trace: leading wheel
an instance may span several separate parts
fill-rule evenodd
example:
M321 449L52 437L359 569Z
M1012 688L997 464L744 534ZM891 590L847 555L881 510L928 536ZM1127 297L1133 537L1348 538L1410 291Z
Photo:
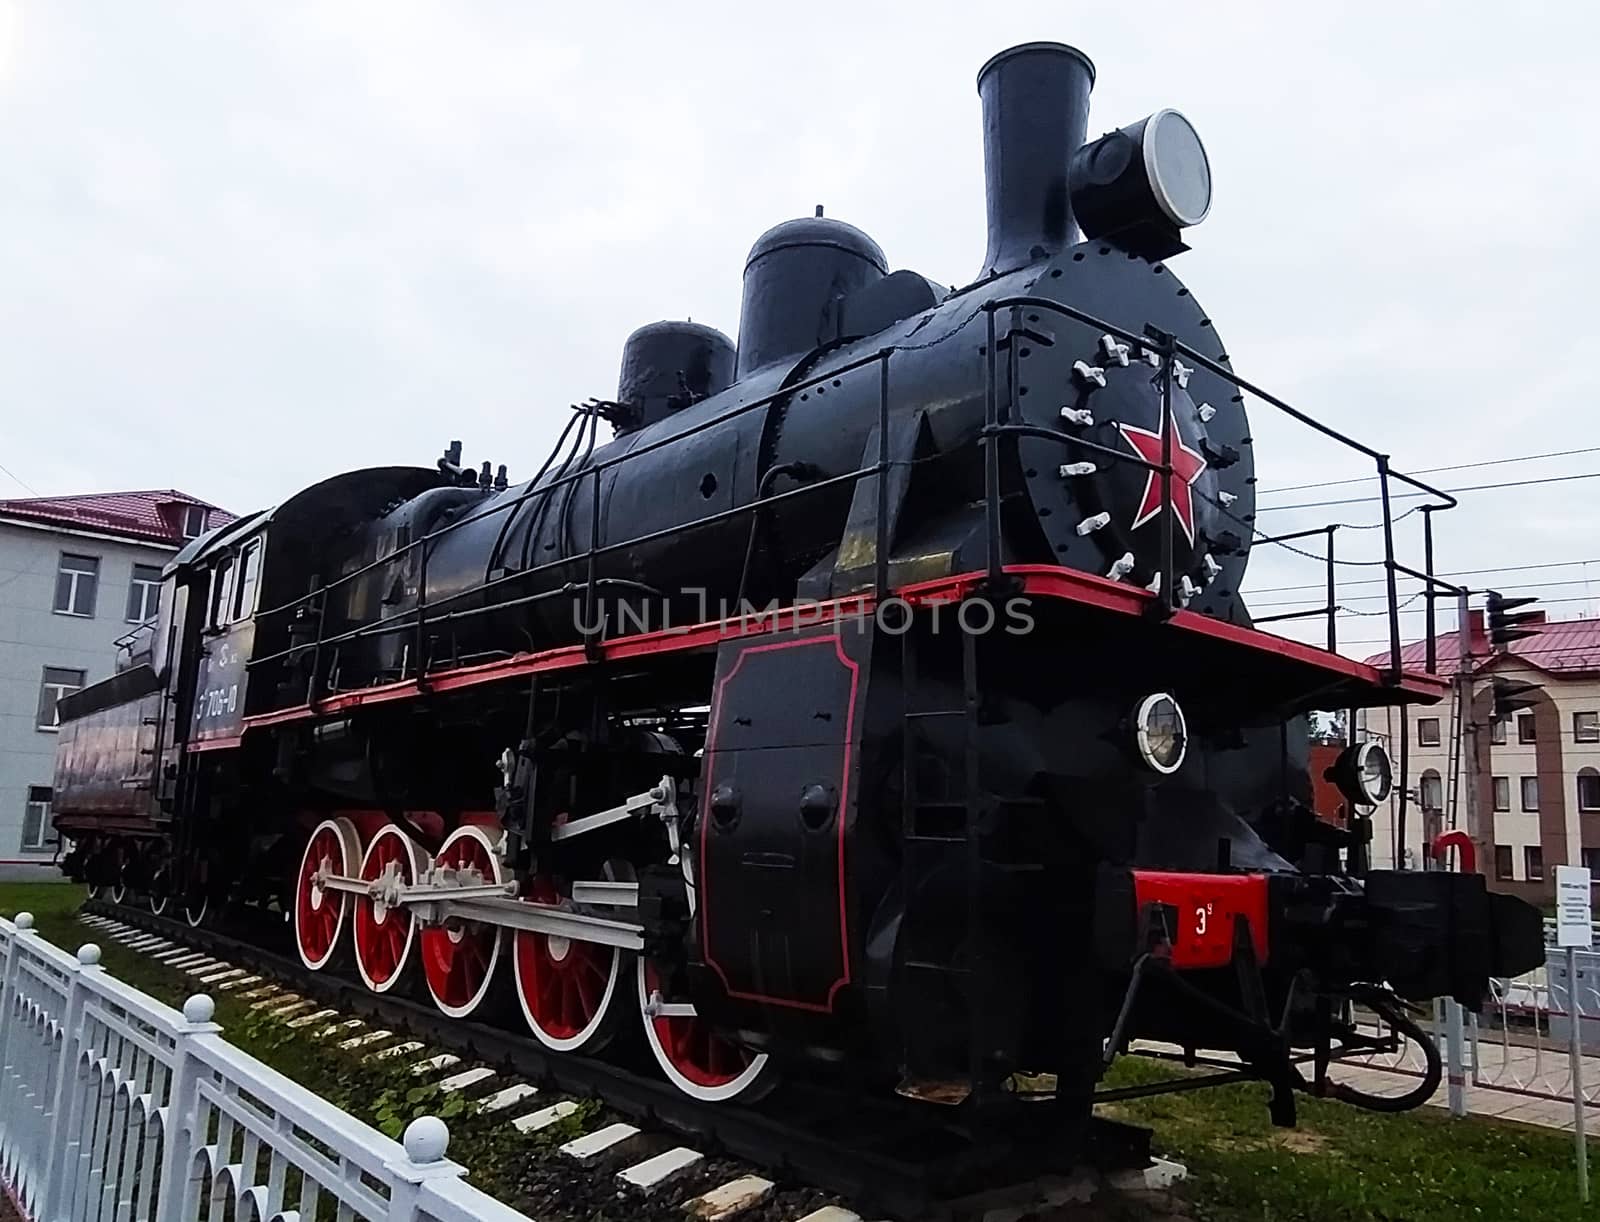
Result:
M126 879L126 865L118 867L116 880L110 888L110 899L114 904L121 905L126 901L129 889Z
M192 896L185 902L183 911L186 923L193 928L201 928L205 923L209 913L209 898L203 894L198 896Z
M297 877L294 919L297 950L304 965L313 972L328 968L341 948L341 937L350 905L348 893L322 887L317 876L337 875L347 877L353 876L360 858L359 837L352 822L344 818L324 820L316 827L306 845Z
M411 908L388 903L384 897L355 896L353 928L356 965L363 981L373 993L386 993L405 985L414 975L415 957L413 953L418 923ZM414 886L426 865L425 853L398 827L391 824L380 828L370 842L361 863L360 878L370 882L381 882L385 891L395 886Z
M619 948L547 934L518 930L513 934L513 956L518 1002L532 1032L541 1043L558 1052L599 1051L615 1032L617 986L621 970L622 953ZM550 879L533 879L526 898L541 904L558 905L562 898Z
M664 1073L679 1090L702 1102L755 1101L777 1084L776 1070L765 1053L755 1053L724 1037L696 1015L691 1004L665 1002L661 975L643 954L638 958L636 975L638 999L648 1043Z
M496 926L450 918L440 925L424 927L421 933L421 960L429 991L439 1009L450 1018L466 1018L484 1008L494 989L502 948L502 931ZM458 884L501 884L504 880L503 866L489 832L473 824L459 827L445 841L435 858L435 872L450 870Z

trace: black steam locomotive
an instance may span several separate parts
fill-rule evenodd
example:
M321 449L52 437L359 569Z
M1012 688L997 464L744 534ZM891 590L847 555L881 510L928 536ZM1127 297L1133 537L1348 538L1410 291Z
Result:
M981 70L989 245L977 280L955 291L890 264L867 234L819 212L762 234L746 262L738 343L704 325L660 321L626 339L617 398L575 407L555 451L526 483L464 464L458 443L433 467L352 470L194 542L167 567L162 619L143 652L112 679L63 701L56 809L74 876L201 923L240 903L282 910L307 969L353 965L372 991L423 988L452 1017L513 1005L549 1049L588 1054L631 1025L680 1089L705 1101L757 1097L788 1066L943 1102L995 1098L1030 1073L1051 1075L1065 1114L1082 1115L1108 1055L1141 1038L1233 1052L1274 1085L1278 1118L1292 1117L1291 1087L1324 1088L1326 1062L1357 1045L1351 1013L1359 1002L1418 1037L1401 1002L1449 993L1466 1000L1541 957L1537 913L1469 875L1368 870L1368 820L1332 825L1310 810L1306 714L1439 699L1438 677L1375 668L1257 631L1238 592L1253 538L1255 463L1242 392L1214 323L1167 263L1211 206L1210 164L1192 125L1170 109L1086 143L1092 63L1072 47L1037 42L1000 53ZM1359 744L1334 773L1355 808L1383 801L1394 778L1381 747Z

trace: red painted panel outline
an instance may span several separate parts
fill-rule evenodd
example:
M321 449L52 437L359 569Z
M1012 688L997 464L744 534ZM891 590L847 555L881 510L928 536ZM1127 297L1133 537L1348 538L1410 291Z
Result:
M1179 911L1170 956L1173 966L1184 969L1227 967L1234 956L1234 917L1243 915L1248 921L1257 961L1264 964L1268 958L1268 883L1265 875L1183 873L1132 869L1137 908L1153 903L1168 904Z
M765 1004L831 1014L837 992L851 982L847 909L845 835L849 807L854 717L859 684L859 664L849 658L837 633L832 635L744 647L732 669L717 684L707 736L707 761L710 765L718 733L723 693L750 654L832 643L837 660L849 670L851 675L844 730L844 749L837 820L837 876L842 975L833 982L824 1003L808 1002L733 989L723 968L712 959L709 934L710 916L709 875L706 858L710 825L711 767L705 770L706 781L700 823L700 847L698 880L702 954L707 964L718 974L729 997Z

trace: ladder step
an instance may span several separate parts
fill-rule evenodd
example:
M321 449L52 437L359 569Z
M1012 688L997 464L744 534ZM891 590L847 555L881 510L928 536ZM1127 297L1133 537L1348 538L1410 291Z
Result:
M907 720L916 720L953 717L961 717L966 715L966 709L941 709L917 711L906 711L902 716Z

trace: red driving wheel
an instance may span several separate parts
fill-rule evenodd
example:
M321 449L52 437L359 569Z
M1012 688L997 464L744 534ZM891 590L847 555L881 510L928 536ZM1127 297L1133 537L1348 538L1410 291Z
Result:
M351 877L360 856L359 838L353 823L344 817L323 821L314 829L304 851L297 877L294 911L294 923L297 949L304 965L311 970L322 970L331 964L340 948L340 940L349 906L347 893L323 887L318 881L318 874Z
M638 998L648 1043L664 1073L681 1091L704 1102L720 1102L740 1098L753 1101L776 1085L776 1072L766 1053L755 1053L721 1035L693 1013L692 1005L667 1003L661 977L654 965L641 955L637 965ZM664 1004L676 1012L650 1013Z
M462 1018L475 1014L489 996L501 955L501 930L495 926L452 919L441 925L424 927L421 932L421 959L428 988L438 1008L449 1017ZM458 882L503 883L503 867L489 832L473 824L458 828L444 842L435 858L435 870L447 868L459 872Z
M366 986L376 993L389 993L411 977L417 928L416 917L408 907L390 904L384 897L355 896L353 926L356 966ZM398 827L391 824L380 828L369 842L359 874L364 881L414 885L426 864L422 850Z
M533 1034L543 1045L558 1051L596 1050L614 1033L614 1003L621 966L621 952L618 948L554 935L519 930L514 933L513 958L519 1004ZM531 882L526 898L539 904L560 905L561 897L552 881L538 877Z

